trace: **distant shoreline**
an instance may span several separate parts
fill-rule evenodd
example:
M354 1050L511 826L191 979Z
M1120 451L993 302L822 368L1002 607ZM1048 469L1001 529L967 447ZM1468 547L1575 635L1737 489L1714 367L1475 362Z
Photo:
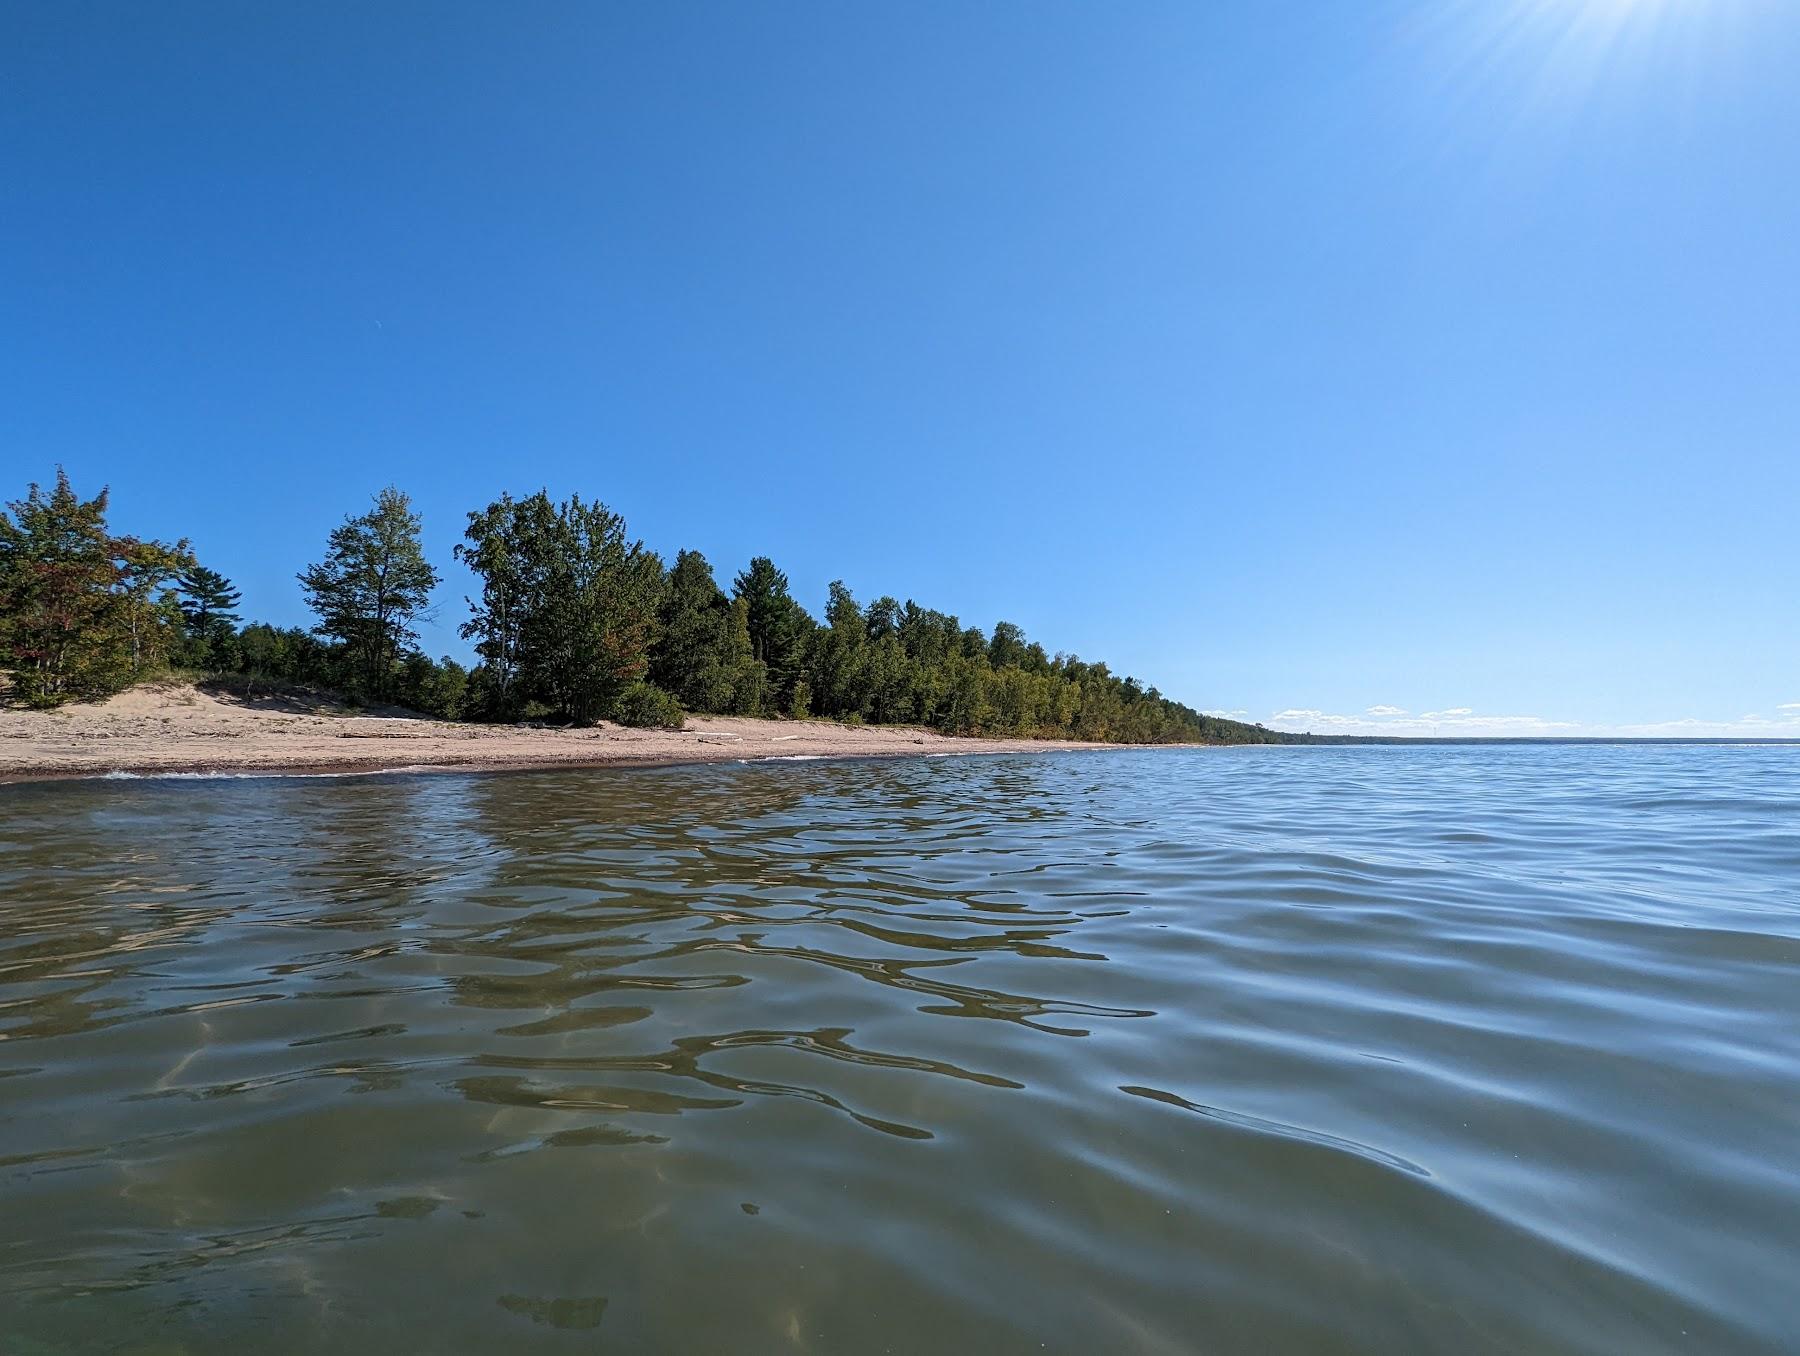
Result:
M1283 746L1291 747L1362 745L1403 746L1433 745L1528 746L1587 745L1614 746L1800 746L1800 737L1706 736L1401 736L1363 736L1308 734L1303 743Z

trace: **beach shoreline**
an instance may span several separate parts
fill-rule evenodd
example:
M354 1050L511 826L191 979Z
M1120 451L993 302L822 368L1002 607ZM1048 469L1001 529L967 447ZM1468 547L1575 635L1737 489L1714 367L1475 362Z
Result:
M463 724L408 715L357 713L286 697L244 699L173 683L136 688L102 703L66 707L52 712L0 711L0 783L118 777L366 775L422 771L515 771L563 768L636 768L692 764L1074 751L1124 747L1075 741L958 737L916 727L847 725L829 721L692 716L682 730L635 729L606 724L591 729Z

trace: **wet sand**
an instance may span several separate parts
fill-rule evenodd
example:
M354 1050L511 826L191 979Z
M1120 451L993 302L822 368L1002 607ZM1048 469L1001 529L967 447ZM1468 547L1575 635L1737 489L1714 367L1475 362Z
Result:
M649 766L696 762L1016 752L1115 747L1066 741L1004 740L951 737L917 728L725 717L692 717L681 731L630 729L609 724L586 730L459 724L400 714L348 713L321 703L285 697L250 699L202 691L184 683L136 688L102 703L67 707L52 713L0 710L0 779L12 781L109 774L365 772L422 768L503 769L566 766Z

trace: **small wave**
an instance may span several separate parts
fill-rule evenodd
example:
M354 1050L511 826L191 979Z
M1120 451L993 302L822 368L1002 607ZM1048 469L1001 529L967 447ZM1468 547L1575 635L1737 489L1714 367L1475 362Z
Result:
M323 771L240 770L236 771L142 771L114 770L95 776L92 780L111 781L202 781L257 780L332 779L378 776L432 770L426 765L407 765L388 768L369 768Z
M631 1274L677 1248L699 1264L668 1270L667 1301L697 1315L768 1268L817 1277L752 1317L854 1346L963 1330L998 1348L1183 1349L1185 1335L1226 1323L1274 1348L1417 1349L1775 1351L1800 1327L1789 1124L1800 1090L1796 1053L1800 788L1791 755L1663 748L1266 748L1033 759L912 745L910 759L764 777L749 764L859 756L857 746L778 755L760 741L725 752L737 767L672 768L652 776L407 777L426 768L112 772L144 788L0 795L0 1087L0 1171L28 1186L9 1203L8 1293L80 1294L90 1332L141 1321L150 1284L172 1340L201 1315L312 1323L273 1291L233 1309L270 1276L317 1274L355 1304L406 1285L410 1251L474 1220L493 1251L419 1321L414 1346L456 1347L514 1285L512 1271ZM967 1211L967 1180L983 1182L981 1238L943 1228ZM671 1332L676 1346L730 1345L710 1327ZM241 1178L278 1141L279 1175ZM261 778L253 792L181 784Z
M105 781L174 780L223 780L246 779L260 775L269 775L244 772L199 772L189 771L143 772L115 770L100 775L97 779Z
M1170 1091L1137 1085L1120 1085L1119 1090L1131 1095L1168 1104L1203 1116L1211 1120L1254 1133L1273 1136L1349 1153L1420 1177L1431 1177L1431 1173L1420 1164L1391 1152L1346 1138L1272 1120L1194 1102Z

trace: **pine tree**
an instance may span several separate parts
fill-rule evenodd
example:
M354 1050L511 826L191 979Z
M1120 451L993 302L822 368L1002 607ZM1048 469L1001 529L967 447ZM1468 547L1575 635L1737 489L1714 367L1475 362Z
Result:
M366 695L382 700L392 692L396 665L417 640L413 622L428 616L429 595L438 582L438 573L425 559L420 539L421 521L406 495L391 486L380 492L370 512L349 518L329 535L326 559L298 575L308 604L319 617L316 633L341 641L351 664L352 682Z
M753 658L765 664L769 691L768 700L775 709L785 711L791 704L795 685L803 675L806 640L815 623L791 596L787 577L766 557L758 557L734 580L734 595L747 604L747 622Z
M193 564L180 572L177 578L181 599L180 609L191 638L208 643L220 633L221 627L234 629L240 618L236 610L241 600L241 593L223 574L204 566Z
M179 573L177 582L180 598L179 605L192 662L210 665L216 663L235 634L240 617L237 610L242 594L218 571L193 563Z
M734 676L731 646L732 605L717 584L710 565L700 552L681 550L669 577L660 617L660 635L650 663L650 681L675 696L689 710L707 712L730 710Z

